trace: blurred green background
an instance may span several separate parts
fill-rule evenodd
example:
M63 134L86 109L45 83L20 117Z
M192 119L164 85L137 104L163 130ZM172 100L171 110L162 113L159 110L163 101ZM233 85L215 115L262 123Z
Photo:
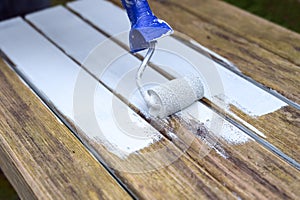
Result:
M225 1L250 12L280 25L297 32L300 33L300 0L223 0ZM18 199L18 197L14 190L0 170L0 200L4 199L7 200L11 200ZM63 4L69 1L67 0L52 0L52 5Z
M223 0L225 1L250 12L257 15L262 17L268 20L278 24L294 31L300 33L300 0Z

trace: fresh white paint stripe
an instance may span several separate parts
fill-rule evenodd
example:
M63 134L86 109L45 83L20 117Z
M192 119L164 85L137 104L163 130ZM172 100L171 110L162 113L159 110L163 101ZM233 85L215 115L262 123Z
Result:
M129 46L129 38L128 34L130 30L130 22L125 11L108 1L102 0L86 0L73 2L67 4L68 7L73 10L77 13L83 18L89 21L97 27L102 30L103 30L108 34L112 36L120 36L121 33L127 32L127 34L122 34L122 37L119 38L123 43Z
M16 18L0 23L0 47L16 65L19 70L24 74L55 107L57 109L70 120L74 122L90 139L100 139L107 148L120 156L124 156L148 146L159 138L159 133L137 115L123 103L116 99L112 101L113 95L106 89L84 71L58 49L20 18ZM138 138L124 133L114 121L114 114L111 104L113 102L115 110L125 110L129 116L139 122L139 126L133 123L125 123L124 128L140 135ZM90 106L94 112L89 112ZM87 97L92 94L92 99ZM95 102L96 109L93 108Z
M74 63L70 59L66 59L58 49L49 43L46 39L41 36L20 18L17 18L6 21L0 23L0 47L16 65L18 69L22 71L32 83L38 87L40 91L46 95L50 99L55 102L56 107L64 113L67 117L71 117L73 100L72 97L77 75L78 75L80 68Z
M169 37L170 38L164 38L159 41L159 48L165 49L170 48L175 55L179 55L188 60L194 67L183 66L180 62L181 59L176 56L166 60L165 56L159 56L162 54L156 54L151 61L158 66L162 66L171 65L177 73L182 75L190 73L197 73L196 69L203 73L205 78L209 85L210 95L205 96L210 100L220 106L222 106L214 97L222 98L228 104L232 104L250 116L261 116L276 111L287 104L244 79L209 59L205 56L201 54L173 38ZM223 88L214 88L211 87L217 85L217 81L220 81ZM218 76L212 74L217 72ZM213 70L214 67L217 71ZM173 74L176 78L176 74ZM216 79L220 77L220 80Z
M84 51L88 57L82 65L85 67L108 86L127 99L145 113L147 113L147 109L145 104L137 90L135 79L136 71L140 63L140 61L112 41L106 40L99 45L95 42L91 47L84 45L80 48L74 49L76 45L67 45L71 42L70 37L75 41L72 42L82 41L85 36L93 37L98 38L100 34L95 33L95 31L89 28L79 19L75 17L67 10L61 7L53 8L49 11L47 10L27 16L28 21L29 20L65 51L70 53L70 56L74 57L77 61L81 62L80 57L76 57L75 51L82 55ZM185 115L192 115L206 125L223 139L231 143L235 144L247 141L249 139L248 136L232 125L226 122L220 117L212 111L200 103L196 103L194 106L184 111ZM143 83L148 87L168 81L165 77L148 67L143 77ZM61 19L57 26L53 25L47 26L53 19L55 22L58 15ZM72 24L72 29L65 29L62 25L68 22L68 23ZM221 127L215 123L213 119L216 121L221 121ZM96 105L102 105L100 101ZM91 38L92 42L97 40ZM180 62L185 62L184 60L180 60ZM223 122L224 124L224 128L222 128ZM165 57L168 58L168 53ZM78 30L75 32L71 30ZM122 34L120 37L124 38Z
M110 2L103 0L86 0L82 1L78 1L70 3L66 5L71 8L80 14L83 13L82 17L92 21L95 25L96 23L98 27L106 32L111 35L116 35L121 33L125 31L129 31L130 29L130 22L128 19L126 12L125 12L120 8L114 5Z
M229 104L234 105L245 113L252 116L261 116L276 111L287 104L266 92L244 79L216 63L212 64L218 71L223 86L222 93L219 88L207 89L206 87L206 92L210 91L211 93L206 93L206 97L218 105L221 106L215 97L222 98ZM67 4L71 9L78 13L99 28L112 35L115 35L121 32L129 29L129 26L125 11L109 2L101 0L88 0L84 1L78 1ZM176 54L185 58L195 66L199 67L204 74L203 74L209 86L214 88L215 77L211 75L211 68L209 72L205 68L211 67L211 60L175 39L170 37L168 37L160 40L158 44L158 48L165 49L171 49ZM162 66L171 66L177 74L183 75L187 73L193 73L193 68L188 68L187 65L181 62L174 55L171 59L162 54L156 54L151 61ZM112 13L117 16L124 16L114 19L114 26L119 28L112 28L109 20L105 20L106 18L102 13L104 7L106 12ZM124 41L124 37L122 37L120 41ZM125 28L122 31L121 27Z
M54 39L66 52L78 61L82 63L89 53L95 46L95 44L98 44L104 41L106 37L90 26L83 22L80 18L73 14L69 12L61 6L57 6L31 14L26 16L27 21L28 20L45 33L50 39ZM60 29L59 33L55 30ZM80 35L75 33L79 31ZM80 30L77 29L80 28Z

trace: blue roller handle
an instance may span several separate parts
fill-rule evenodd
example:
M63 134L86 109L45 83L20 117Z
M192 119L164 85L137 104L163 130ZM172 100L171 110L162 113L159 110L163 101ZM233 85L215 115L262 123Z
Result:
M123 5L127 12L129 19L131 23L131 28L129 36L130 48L133 53L146 49L150 47L150 42L153 42L164 36L169 35L173 33L173 29L164 21L156 17L151 10L147 0L121 0Z

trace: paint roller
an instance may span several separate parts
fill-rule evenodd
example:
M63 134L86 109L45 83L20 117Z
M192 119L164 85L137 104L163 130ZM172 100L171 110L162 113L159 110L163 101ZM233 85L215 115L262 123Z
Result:
M186 108L196 101L202 98L204 94L204 88L200 77L196 76L188 76L172 80L163 84L153 87L146 91L144 91L141 81L144 72L149 61L154 53L157 40L165 36L171 35L173 32L172 28L164 21L156 17L151 10L147 0L122 0L123 7L126 9L131 25L131 29L129 35L130 51L133 53L148 49L147 53L138 70L136 77L136 81L139 91L144 99L149 109L149 112L152 116L157 117L162 119Z

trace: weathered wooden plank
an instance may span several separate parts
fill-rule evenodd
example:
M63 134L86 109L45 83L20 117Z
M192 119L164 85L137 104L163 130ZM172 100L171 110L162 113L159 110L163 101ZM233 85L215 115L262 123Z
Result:
M227 30L234 35L247 39L250 42L256 43L260 47L272 52L277 55L286 59L295 64L300 65L300 35L296 33L254 15L246 12L225 2L216 0L211 1L203 0L186 0L182 1L170 0L166 0L162 2L169 4L167 5L174 4L183 10L188 12L220 27L225 30Z
M206 128L197 121L174 117L166 122L170 124L161 128L162 132L172 130L176 135L170 138L176 145L184 150L202 167L212 175L214 179L225 185L230 191L243 198L294 198L298 195L299 181L296 175L300 173L289 166L254 142L243 144L234 145L222 139L215 141L214 147L207 148L215 148L217 152L213 151L203 158L207 152L204 148L208 146L203 144L203 137L205 134ZM55 13L54 10L39 13L44 17L39 17L38 13L27 18L32 21L35 25L58 45L65 43L60 35L66 35L66 37L81 41L80 36L80 31L73 33L74 32L59 29L60 25L54 26L56 33L54 36L54 30L51 30L45 25L51 23L52 15L61 16L65 11L58 9ZM137 67L139 62L137 59L132 59L130 55L124 59L128 62L117 61L105 75L99 77L104 83L114 91L118 81L120 81L125 73ZM134 76L132 76L122 82L125 88L116 91L141 111L144 112L143 108L139 103L130 98L130 89L134 88ZM97 75L97 70L101 70L101 66L109 66L110 59L103 59L100 51L90 55L96 67L92 66L88 61L82 64ZM224 129L225 134L231 135L249 140L246 135L233 126L227 123L228 129ZM201 113L195 118L203 122L210 117L204 115L212 115L213 112L201 104L198 104ZM115 48L110 52L111 56L116 52L121 55L126 55L126 51L115 45L111 44L110 48ZM64 50L69 53L70 56L79 61L73 52L78 51L69 46L62 45ZM158 81L160 74L148 78L146 73L145 79L154 81ZM84 28L81 23L77 23L77 30L81 30ZM97 11L97 4L93 4ZM75 20L71 23L75 26ZM286 174L284 177L279 174ZM192 108L197 110L197 106ZM107 51L108 47L103 49ZM65 13L64 18L68 15ZM93 36L97 37L97 33ZM148 72L152 71L149 68ZM88 50L82 49L86 52ZM206 137L209 137L209 133Z
M252 131L261 136L266 137L267 141L278 148L292 158L290 162L300 162L299 139L296 134L299 127L299 123L295 117L286 118L287 115L299 115L300 111L287 105L283 102L270 94L255 86L251 83L219 65L215 64L218 71L216 72L221 78L223 90L222 93L214 93L214 91L209 91L215 94L206 95L213 105L217 105L217 110L227 115L236 120ZM81 15L100 29L109 34L116 35L123 32L120 27L124 27L124 23L129 25L126 18L120 18L119 21L114 21L119 25L112 29L108 24L110 23L104 21L104 16L99 11L104 7L114 13L125 12L116 7L111 7L111 3L104 1L98 1L90 0L85 1L70 3L69 7ZM209 63L201 54L175 40L166 38L159 41L158 48L172 50L172 52L183 57L196 66L200 63L203 65L201 71L205 71L207 66L202 63ZM170 72L176 71L170 74L174 77L178 76L176 74L184 75L190 73L193 68L189 69L186 65L184 69L179 59L173 56L172 58L168 57L160 56L156 54L150 61L158 66L162 66L162 71L164 67L172 64ZM212 85L216 85L216 81L215 76L211 77L211 70L204 79ZM119 39L119 41L128 43L127 39L121 35L115 39ZM44 24L44 30L47 34L52 35L47 30L47 26ZM279 126L274 127L274 121L278 121ZM266 115L273 120L262 117ZM209 85L204 89L209 90ZM69 36L70 38L72 33L70 31ZM229 103L224 105L224 101ZM193 71L191 73L198 73ZM219 100L221 97L222 101Z
M278 91L287 97L299 103L299 92L300 80L299 78L300 68L286 60L281 58L275 54L270 53L258 46L249 42L244 39L210 24L210 21L204 21L200 18L185 12L173 5L174 1L172 3L164 4L157 2L152 2L153 9L166 20L177 29L189 35L202 44L214 50L235 63L243 73L263 84ZM268 141L299 162L299 151L297 147L299 143L298 137L299 129L299 123L296 116L299 116L300 111L290 106L281 109L273 113L270 113L265 116L257 117L252 117L240 111L231 105L231 109L236 115L228 115L238 120L237 116L255 127L266 135ZM235 27L244 26L242 23L238 24L233 22ZM212 9L220 9L211 4ZM249 34L243 33L242 35L246 37ZM287 44L293 43L293 40L290 40ZM200 2L194 3L196 5L201 5ZM210 4L209 1L205 1L205 4ZM208 19L214 20L215 16ZM227 10L220 14L227 13ZM277 122L275 127L274 124L275 120ZM202 13L199 9L197 13ZM266 30L262 29L257 28L257 30ZM210 6L205 8L209 10ZM277 27L271 23L271 26ZM243 11L239 11L240 15ZM176 16L176 20L172 20ZM189 6L190 9L194 6ZM227 18L222 19L227 21ZM255 26L250 29L253 30ZM178 4L179 2L174 3Z
M11 69L0 60L0 153L1 157L0 162L0 166L22 199L100 199L119 199L121 198L130 199L130 197L111 176L90 154L78 140L43 104L22 82Z
M300 41L298 35L275 25L252 16L236 8L234 8L222 2L216 1L185 1L185 3L176 1L152 1L151 5L156 12L158 16L162 16L177 30L183 32L202 44L233 62L243 74L250 77L256 81L278 92L284 96L299 104L300 100L299 95L299 66L296 61L299 56L299 52L294 49L295 44L297 47L297 41ZM294 64L275 53L269 51L270 48L283 52L295 61ZM217 19L219 20L218 25L222 23L221 27L211 24ZM268 49L262 48L260 42L268 45ZM193 10L193 13L186 12L186 9ZM252 37L249 42L247 37ZM225 29L221 28L226 25Z
M0 46L7 55L15 62L19 69L45 96L49 98L49 102L69 121L69 125L74 126L79 137L84 141L86 145L92 148L95 156L105 162L109 167L113 168L117 177L139 198L189 198L193 199L204 198L233 198L233 194L229 190L198 166L178 149L169 141L162 137L148 124L118 99L114 98L112 94L84 71L78 72L78 66L65 56L57 49L20 19L14 19L0 24L1 28ZM126 112L129 116L118 123L125 123L121 127L130 132L124 132L115 122L116 116ZM95 98L95 109L90 94ZM77 85L79 80L84 80L84 84ZM55 90L56 96L50 92ZM18 36L17 42L13 39ZM67 91L68 87L74 87ZM133 133L140 135L129 135ZM31 48L27 48L31 44Z

